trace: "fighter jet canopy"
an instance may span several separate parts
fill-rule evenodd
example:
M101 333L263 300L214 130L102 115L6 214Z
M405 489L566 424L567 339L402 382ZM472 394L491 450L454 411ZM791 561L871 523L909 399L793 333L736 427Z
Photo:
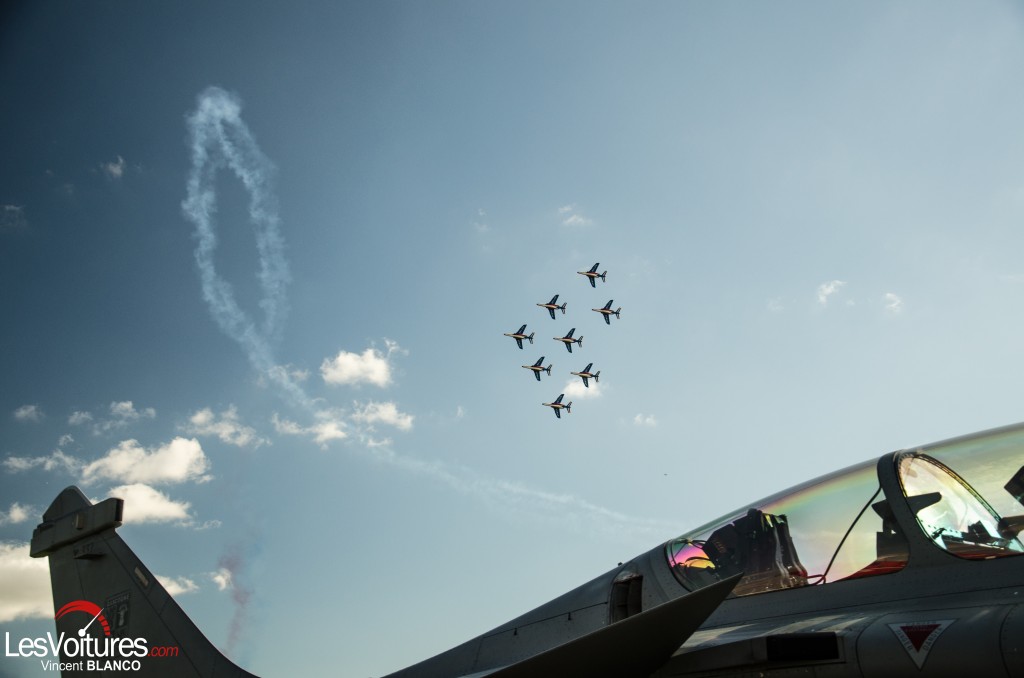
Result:
M733 593L738 596L887 574L901 570L907 563L909 550L904 530L898 522L879 481L885 464L871 461L830 474L757 502L683 535L665 544L665 553L676 580L691 591L736 574L745 574ZM903 494L896 499L906 503L926 537L933 545L961 558L980 559L1021 555L1024 548L1017 535L1024 526L1024 424L890 455L888 473L895 473Z

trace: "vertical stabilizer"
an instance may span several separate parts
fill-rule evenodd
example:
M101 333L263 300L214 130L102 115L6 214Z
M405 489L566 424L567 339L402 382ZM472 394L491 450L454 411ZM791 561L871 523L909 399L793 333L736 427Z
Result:
M57 656L50 654L44 661L61 662L61 676L92 676L99 672L131 671L133 675L175 678L243 678L252 676L225 658L202 633L114 530L122 524L123 500L113 498L94 504L74 485L63 490L43 515L43 522L34 530L30 550L32 557L48 557L55 611Z

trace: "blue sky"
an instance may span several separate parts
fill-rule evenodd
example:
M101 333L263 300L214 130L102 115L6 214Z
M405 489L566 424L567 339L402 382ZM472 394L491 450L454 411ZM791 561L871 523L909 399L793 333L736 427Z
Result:
M297 664L311 672L378 677L478 634L682 532L784 487L883 452L1021 420L1024 182L1024 11L1011 2L714 3L149 3L99 2L76 6L30 3L4 9L0 26L0 373L0 628L14 636L37 635L53 626L45 571L25 554L30 531L59 489L77 483L90 497L127 496L125 539L155 572L173 583L178 601L216 644L257 675L288 675ZM247 188L228 166L196 165L194 129L226 128L257 188ZM193 175L216 208L207 225L217 245L198 259L199 220L184 207ZM231 287L231 303L214 308L204 294L202 273ZM544 355L555 369L539 384L521 367ZM570 374L590 362L603 374L586 392ZM571 356L552 340L572 327L586 340ZM558 421L542 404L565 392L574 409ZM521 351L503 335L525 323L537 337ZM569 307L553 321L536 305L557 293ZM608 327L591 310L611 299L624 310ZM609 274L594 290L577 273L596 262ZM40 676L34 663L5 662L0 675ZM254 189L263 211L255 226L248 212ZM217 141L197 145L221 158Z

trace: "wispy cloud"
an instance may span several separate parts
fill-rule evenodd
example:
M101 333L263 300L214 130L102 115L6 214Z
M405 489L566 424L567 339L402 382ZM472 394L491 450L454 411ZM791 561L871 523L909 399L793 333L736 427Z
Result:
M846 282L839 280L833 280L820 284L817 289L817 302L823 307L827 306L831 297L846 285Z
M363 424L372 425L378 423L386 424L405 431L412 430L414 416L399 412L397 405L393 402L369 402L362 406L357 404L352 419Z
M559 217L563 225L569 227L583 227L591 225L593 223L591 219L584 216L580 213L575 204L561 206L558 210Z
M275 412L272 419L276 431L281 434L304 437L311 439L322 448L326 448L329 442L346 439L349 435L346 431L347 425L342 414L330 411L319 411L314 414L315 422L307 427L290 420L281 417Z
M34 404L29 404L17 408L13 413L13 417L19 422L36 423L40 422L44 419L44 415L40 407Z
M257 447L269 441L259 436L254 429L241 423L236 407L232 405L218 416L209 408L205 408L198 411L190 417L189 422L184 428L185 432L191 435L216 436L223 442L240 447Z
M84 464L78 459L57 448L50 455L34 457L21 457L11 456L5 459L3 463L8 472L22 472L37 468L48 472L58 470L62 470L71 474L77 474Z
M902 313L904 309L904 303L902 297L890 292L888 292L883 295L883 301L886 313L897 315Z
M491 231L491 228L487 222L487 213L482 209L478 209L473 224L474 229L480 234L485 234Z
M28 222L23 206L8 204L0 206L0 235L8 233L14 233L27 230L28 226Z
M109 162L100 164L100 168L110 179L118 180L123 177L126 169L126 163L123 157L118 155L116 160Z
M647 414L647 415L638 413L633 420L634 424L638 426L649 427L653 427L657 426L657 421L654 415Z
M157 413L153 407L136 408L132 400L125 401L115 401L110 403L107 416L98 419L92 413L84 411L74 411L67 420L69 425L78 426L91 425L93 433L97 435L126 428L132 424L145 420L154 420Z

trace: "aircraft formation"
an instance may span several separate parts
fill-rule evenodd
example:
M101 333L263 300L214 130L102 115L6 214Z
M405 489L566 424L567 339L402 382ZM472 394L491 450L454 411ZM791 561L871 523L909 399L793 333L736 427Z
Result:
M582 351L583 335L575 336L576 327L572 327L564 336L557 336L552 339L563 344L569 353L573 353L573 344ZM561 311L562 316L566 315L567 302L558 303L560 294L556 294L546 303L536 303L535 305L548 311L551 320L557 320L556 311ZM601 315L607 325L611 325L611 315L620 320L621 307L613 308L614 299L609 299L603 307L590 309ZM517 331L504 333L504 336L514 338L519 349L524 349L523 341L527 340L532 345L534 341L535 332L527 333L527 324L523 324ZM545 356L542 355L535 363L521 366L531 371L539 383L541 379L541 374L545 372L551 377L553 364L544 367ZM593 379L598 384L600 371L592 372L594 363L590 362L579 372L571 371L570 374L581 378L585 387L589 389L589 380ZM578 275L583 275L596 290L597 279L606 282L607 271L597 272L601 263L597 262L588 271L578 271ZM557 418L561 419L561 409L571 413L572 402L562 403L565 393L561 393L553 402L542 403L543 406L551 407Z

